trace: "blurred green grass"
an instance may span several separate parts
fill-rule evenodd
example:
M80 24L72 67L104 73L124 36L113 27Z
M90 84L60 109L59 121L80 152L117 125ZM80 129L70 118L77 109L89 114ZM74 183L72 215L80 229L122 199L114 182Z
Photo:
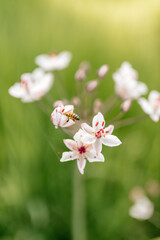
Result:
M71 239L72 205L72 180L74 163L63 164L59 162L59 156L66 149L62 142L65 135L51 125L50 120L37 109L36 104L24 104L8 95L8 88L19 78L22 73L31 71L35 68L34 59L38 54L57 50L70 50L73 54L73 59L69 68L63 71L64 83L70 98L74 95L74 75L81 61L86 60L91 61L92 69L91 78L95 78L96 71L101 64L106 63L110 65L110 71L106 80L100 87L98 94L100 98L104 99L112 93L114 86L111 78L112 74L124 60L130 61L139 74L140 80L146 82L150 90L155 89L160 90L160 4L158 0L120 1L102 1L95 0L77 1L71 0L67 1L17 0L6 0L0 2L0 29L1 33L0 42L1 62L0 79L1 83L0 94L0 199L0 240L20 240ZM129 190L136 185L144 186L149 179L159 180L160 166L160 127L149 119L137 125L114 131L124 143L119 147L114 149L106 148L103 151L107 161L103 164L87 164L85 172L86 208L87 229L88 239L132 240L136 239L145 240L159 236L160 230L148 222L139 222L128 217L128 209L131 204L128 198ZM139 106L133 105L132 114L137 116L141 111ZM60 154L56 154L49 145L46 135ZM160 211L160 207L156 204L156 211ZM59 98L53 89L52 94Z

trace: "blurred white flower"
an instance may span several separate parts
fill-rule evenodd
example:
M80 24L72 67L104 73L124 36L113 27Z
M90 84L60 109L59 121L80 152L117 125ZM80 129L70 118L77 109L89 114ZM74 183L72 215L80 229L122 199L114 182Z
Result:
M100 78L104 78L108 72L109 68L109 66L105 64L101 66L98 71L98 77Z
M112 125L107 126L109 127L104 128L105 124L105 121L103 115L99 112L93 119L92 123L92 127L91 127L86 123L82 123L81 126L83 130L87 133L89 134L85 135L84 140L87 143L93 144L94 149L96 150L96 154L98 155L101 152L102 148L102 144L106 145L111 147L120 145L121 143L121 142L116 136L112 135L111 135L114 129L114 126Z
M61 70L67 67L68 67L69 64L71 60L72 56L70 52L65 51L58 54L52 53L54 54L44 54L37 56L35 60L36 64L46 71Z
M139 220L146 220L152 217L154 210L154 206L152 202L145 196L142 196L142 197L138 199L134 205L130 208L129 213L130 216Z
M94 91L97 87L98 85L98 81L96 80L91 80L93 81L89 81L86 85L86 91L90 92Z
M58 104L60 105L56 108L54 110L51 115L51 122L55 125L56 129L58 127L67 127L71 126L76 122L71 118L67 116L71 113L73 113L74 107L73 105L68 105L64 106L63 104Z
M113 78L115 82L115 91L118 96L123 100L132 99L136 99L140 97L142 95L146 94L148 90L147 86L143 82L139 82L138 79L138 73L132 67L129 62L124 62L121 66L117 71L117 72L113 74Z
M22 101L23 102L31 102L36 101L40 99L49 91L52 86L54 79L54 78L53 74L49 73L44 73L44 71L42 69L38 68L31 73L25 73L20 77L20 81L11 86L8 91L10 95L16 98L20 98Z
M104 157L100 152L97 156L96 153L96 152L93 148L92 144L87 144L83 142L83 138L85 137L86 133L80 129L74 136L74 140L69 139L65 139L64 141L65 145L72 151L66 152L64 152L60 161L63 162L64 162L77 159L77 162L78 168L81 174L84 174L84 169L86 164L86 160L87 158L89 162L104 162Z
M149 115L151 119L155 122L158 122L159 121L160 113L160 93L158 91L152 90L154 91L151 91L149 95L148 100L147 100L144 98L140 98L138 101L144 112Z

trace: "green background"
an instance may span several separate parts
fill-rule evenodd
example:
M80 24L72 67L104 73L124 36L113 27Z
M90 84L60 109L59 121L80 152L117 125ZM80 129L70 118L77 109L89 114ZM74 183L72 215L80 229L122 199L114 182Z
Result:
M8 95L8 88L19 79L20 75L25 72L30 72L35 68L34 59L37 55L54 50L60 51L67 50L72 51L73 57L70 67L62 71L63 82L70 100L75 93L74 89L75 85L74 75L81 61L86 60L90 61L92 68L90 79L95 78L97 69L106 62L110 67L110 72L99 88L98 97L104 99L110 96L114 90L114 85L111 77L113 72L127 59L139 73L139 79L147 84L150 90L155 89L160 90L160 0L114 0L110 1L100 0L42 0L0 0L0 50L1 54L0 79L0 239L5 240L65 240L70 239L79 240L74 238L75 225L73 221L73 172L77 162L59 163L62 152L67 150L62 141L67 136L51 124L50 119L39 110L35 103L24 104ZM120 147L114 148L104 147L105 163L87 164L83 178L85 197L85 220L84 225L88 240L106 239L113 240L132 240L136 239L145 240L160 236L160 229L148 221L140 222L128 216L128 210L131 205L128 195L131 189L137 185L145 187L148 180L152 179L159 180L160 166L160 125L148 119L135 125L116 130L114 133L124 142ZM140 115L142 111L138 105L134 103L129 115ZM159 198L154 198L155 210L160 217ZM60 99L53 86L51 94L56 99ZM78 204L81 210L81 195L79 195ZM83 233L79 232L80 239L84 240ZM160 222L159 216L156 221ZM77 218L77 223L81 220Z

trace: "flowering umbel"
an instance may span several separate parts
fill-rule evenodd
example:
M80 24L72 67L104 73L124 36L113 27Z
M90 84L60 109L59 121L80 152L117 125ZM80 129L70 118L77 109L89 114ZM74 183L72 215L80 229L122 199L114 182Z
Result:
M59 96L58 100L52 98L52 95L44 96L48 93L52 86L54 81L54 72L59 71L69 66L72 56L71 52L65 51L64 52L58 53L43 54L36 57L35 61L38 66L32 73L28 73L22 74L19 81L9 88L9 94L16 98L20 98L24 102L29 102L40 101L43 96L44 100L37 104L47 115L51 115L51 121L55 128L59 128L66 133L73 139L65 139L64 143L70 151L63 153L60 161L64 162L73 160L77 160L77 165L81 174L83 175L87 160L90 162L104 162L104 157L102 153L102 147L103 145L111 147L119 146L122 142L118 137L112 134L113 130L134 123L138 121L137 118L142 120L141 116L131 118L125 118L125 114L131 109L133 99L134 100L138 101L144 112L150 116L153 121L158 122L160 115L160 93L156 91L151 91L147 100L141 96L147 93L148 89L145 83L138 81L138 74L136 70L132 68L131 64L125 61L118 70L113 75L113 79L115 83L115 95L110 97L104 101L100 98L96 96L99 86L102 85L105 79L108 75L109 67L107 64L103 64L97 71L97 76L91 80L89 76L90 64L87 62L82 62L73 77L75 80L76 90L70 100L65 97L68 95L63 85L63 81L57 78L55 94ZM114 107L116 107L119 100L122 101L118 108L119 114L113 118L108 120L109 115L106 114ZM131 211L131 215L136 212L137 206L134 206ZM54 109L52 112L47 110L54 105ZM144 204L149 204L148 200L143 199ZM107 125L105 128L105 119L107 119ZM74 110L74 106L76 107L76 111ZM92 125L88 125L92 122Z

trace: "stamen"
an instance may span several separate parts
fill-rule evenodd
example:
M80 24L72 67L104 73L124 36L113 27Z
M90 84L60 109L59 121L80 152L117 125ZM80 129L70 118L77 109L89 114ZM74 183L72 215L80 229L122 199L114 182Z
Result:
M104 125L104 120L102 123L102 128Z
M95 125L97 127L99 123L98 121Z

